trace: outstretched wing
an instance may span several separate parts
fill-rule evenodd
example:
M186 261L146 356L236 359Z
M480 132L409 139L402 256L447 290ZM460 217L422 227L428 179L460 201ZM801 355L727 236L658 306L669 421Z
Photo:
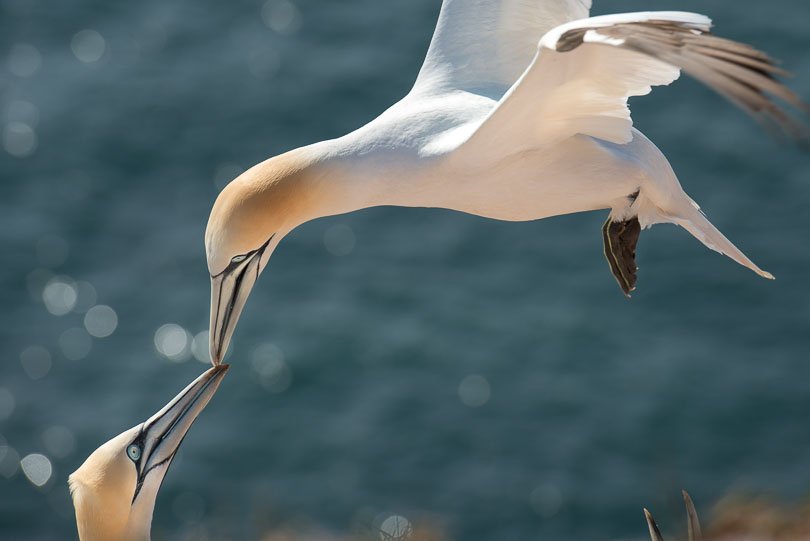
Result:
M783 73L768 56L747 45L710 35L711 20L704 16L681 12L645 12L596 17L564 24L544 34L532 64L501 100L496 108L464 145L469 148L491 148L494 141L503 141L514 152L549 144L577 134L584 134L616 143L626 143L632 139L632 122L627 104L628 97L648 94L652 86L669 84L677 78L682 70L706 84L763 122L777 125L791 135L800 138L806 137L805 127L792 119L771 97L777 98L806 112L807 108L796 95L774 78Z
M548 31L566 22L587 17L591 6L591 0L444 0L427 56L414 87L416 91L433 93L462 90L480 93L497 100L523 73L535 54L538 40Z

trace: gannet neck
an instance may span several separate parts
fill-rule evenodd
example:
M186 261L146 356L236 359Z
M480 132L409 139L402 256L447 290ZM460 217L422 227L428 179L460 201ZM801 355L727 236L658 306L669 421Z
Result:
M113 539L123 541L149 541L155 500L161 479L156 478L148 479L149 486L146 497L138 499L130 505L135 487L130 472L125 471L123 461L117 461L122 464L120 469L114 466L101 470L91 463L71 476L69 482L74 503L77 525L80 541L104 541Z
M312 219L351 211L366 203L364 195L366 191L361 189L363 180L361 172L356 166L363 159L355 155L354 150L341 139L324 141L293 150L260 163L234 182L244 196L253 197L260 210L273 224L272 230L287 232Z
M94 494L92 488L71 480L71 488L76 514L76 522L80 541L101 541L107 539L124 539L127 526L127 517L106 508L102 501Z
M219 274L227 265L233 255L248 252L262 245L272 236L280 236L280 232L290 230L301 223L302 217L311 214L316 204L313 197L319 192L312 187L316 182L313 169L318 162L317 155L304 149L297 149L261 162L246 171L227 185L217 198L211 213L206 231L206 249L209 260L209 269L212 276Z
M151 513L154 506L154 498L145 498L143 507L148 507L148 519L144 521L143 513L136 517L131 506L137 480L132 465L128 463L121 450L134 436L137 431L137 427L120 435L106 443L90 456L80 468L70 476L69 483L73 499L80 541L100 541L112 539L119 539L123 541L148 541L150 537Z
M235 256L252 252L272 240L266 253L268 257L281 238L301 224L317 218L345 213L380 204L396 204L391 202L379 203L378 198L389 191L380 188L380 179L385 176L376 160L377 153L360 150L344 139L325 141L290 151L259 163L235 179L222 191L213 207L206 232L206 247L210 274L215 277L226 268Z

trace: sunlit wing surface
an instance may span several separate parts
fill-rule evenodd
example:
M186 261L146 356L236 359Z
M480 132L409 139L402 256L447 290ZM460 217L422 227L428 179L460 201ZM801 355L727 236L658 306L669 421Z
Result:
M782 72L768 56L746 45L710 35L711 21L706 16L680 12L641 12L599 17L568 23L554 29L543 36L537 54L529 67L470 140L471 150L488 147L495 141L508 146L512 152L549 145L578 134L587 135L618 144L628 143L632 138L632 122L627 102L629 97L648 94L653 86L670 84L684 71L706 84L759 120L776 125L792 136L802 138L806 132L771 96L800 109L807 108L797 96L773 77Z
M499 97L517 80L532 60L540 37L556 26L574 20L588 17L591 0L445 0L426 58L415 85L416 91L437 92L452 90L464 90Z

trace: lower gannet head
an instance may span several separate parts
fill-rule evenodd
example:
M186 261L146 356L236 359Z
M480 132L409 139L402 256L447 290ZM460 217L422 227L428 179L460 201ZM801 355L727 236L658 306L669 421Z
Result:
M224 357L239 317L251 290L273 251L284 236L297 226L311 219L328 214L324 209L323 171L310 148L296 150L270 159L253 167L231 182L219 195L212 209L206 230L205 239L208 266L212 287L210 333L210 355L215 366Z
M115 437L94 451L68 479L74 504L79 536L82 541L101 541L105 540L140 541L149 539L153 511L157 494L163 479L186 433L215 392L228 369L228 365L220 365L210 369L200 376L150 419Z

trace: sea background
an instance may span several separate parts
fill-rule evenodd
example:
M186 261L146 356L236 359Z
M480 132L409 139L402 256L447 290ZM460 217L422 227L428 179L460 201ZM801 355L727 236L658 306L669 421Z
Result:
M601 252L602 211L529 223L501 223L442 210L379 208L307 223L283 241L253 293L232 344L230 375L188 436L167 477L156 504L154 539L172 539L292 539L379 539L387 517L398 515L444 539L463 541L645 539L642 506L651 508L667 532L684 527L679 489L687 487L707 519L715 502L732 492L749 491L792 503L810 494L810 162L808 154L766 136L753 121L690 79L632 101L636 124L667 154L686 189L727 236L778 280L766 281L703 246L675 226L658 226L641 235L639 288L630 301L619 292ZM439 0L235 0L143 0L139 2L2 0L0 4L0 472L0 538L11 540L56 540L76 538L66 478L101 442L147 418L202 371L210 294L202 236L217 191L236 173L271 155L348 132L370 120L407 92L424 56L440 4ZM806 0L710 1L595 0L594 13L663 8L701 11L714 17L720 34L751 43L782 59L797 93L810 100L810 5Z

